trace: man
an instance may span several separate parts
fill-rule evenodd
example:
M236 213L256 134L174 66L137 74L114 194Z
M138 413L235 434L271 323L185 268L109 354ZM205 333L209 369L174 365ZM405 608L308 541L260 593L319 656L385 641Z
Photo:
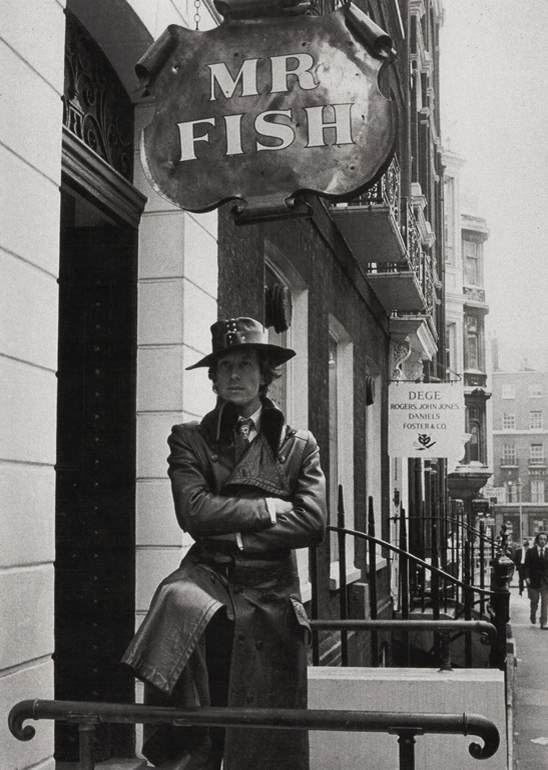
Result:
M526 554L524 567L525 577L530 603L530 619L532 624L536 624L536 617L539 601L541 605L540 612L540 625L542 630L548 630L547 624L548 620L548 535L544 532L539 532L535 539L533 547L529 548Z
M529 547L529 540L524 540L522 546L518 546L514 551L512 559L514 562L518 571L519 587L519 596L523 594L525 579L525 559L527 551Z
M123 659L145 683L145 699L151 704L185 707L203 705L273 708L306 708L308 622L300 598L294 549L317 546L325 535L325 483L316 442L310 431L289 429L280 410L266 397L268 386L277 375L276 368L295 353L268 342L261 324L251 318L237 318L212 324L213 352L189 368L206 367L218 398L217 407L199 422L174 426L168 440L171 451L168 461L177 520L195 541L178 569L160 584L146 617ZM223 759L223 770L308 770L308 742L306 730L215 729L157 726L145 736L144 756L166 770L218 770Z

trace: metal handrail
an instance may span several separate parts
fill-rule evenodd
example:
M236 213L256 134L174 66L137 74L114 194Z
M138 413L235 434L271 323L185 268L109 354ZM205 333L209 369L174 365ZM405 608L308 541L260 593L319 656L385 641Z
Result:
M30 725L22 726L26 719L50 719L78 723L80 727L80 770L94 770L93 741L95 725L106 722L125 723L163 723L198 726L222 726L254 728L345 731L354 732L384 732L398 735L400 766L401 770L414 770L414 737L428 733L473 735L483 739L484 745L472 742L468 752L476 759L486 759L495 755L500 743L500 736L496 725L484 716L473 714L412 714L408 713L325 710L202 707L189 709L179 709L131 704L36 700L22 700L11 709L8 720L10 732L19 740L28 741L35 736L35 728Z
M475 536L478 540L482 540L489 545L496 545L495 538L486 534L479 529L459 519L448 516L447 517L437 516L421 516L419 521L433 521L450 524L460 528Z
M381 539L375 537L367 533L345 528L328 525L327 529L331 531L336 531L372 542L407 558L415 564L429 571L442 577L448 581L463 588L489 597L494 595L493 591L468 584L451 575L443 570L428 563L415 555Z
M474 631L480 634L480 643L488 645L493 644L497 638L497 630L494 625L486 621L448 620L422 620L414 619L402 620L396 619L392 620L332 619L328 620L316 619L309 620L312 630L339 630L344 632L351 631L369 630L378 632L392 630L399 630L407 632L411 630L429 631L440 634L441 644L440 654L441 662L439 671L452 671L450 652L450 635L453 630L461 633Z

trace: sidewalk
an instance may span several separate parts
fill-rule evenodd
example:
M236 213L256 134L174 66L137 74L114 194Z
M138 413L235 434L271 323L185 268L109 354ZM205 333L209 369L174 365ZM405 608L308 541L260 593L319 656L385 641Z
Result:
M541 631L538 620L536 625L532 626L530 622L529 601L525 591L520 598L516 577L514 577L511 590L510 607L510 621L516 649L517 665L515 676L514 707L514 770L548 770L548 631Z

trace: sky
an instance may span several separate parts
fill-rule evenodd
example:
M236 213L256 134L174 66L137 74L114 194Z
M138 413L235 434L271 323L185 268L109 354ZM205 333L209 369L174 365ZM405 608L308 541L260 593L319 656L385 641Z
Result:
M530 368L548 372L548 7L547 0L443 0L445 21L440 34L442 145L465 158L461 186L479 202L475 214L485 218L491 235L485 245L485 290L490 312L487 318L488 334L498 337L500 366L504 371L516 371L524 362Z

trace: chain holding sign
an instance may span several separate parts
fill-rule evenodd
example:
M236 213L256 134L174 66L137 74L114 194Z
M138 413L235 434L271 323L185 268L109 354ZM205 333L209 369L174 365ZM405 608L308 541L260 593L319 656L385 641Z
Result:
M450 383L417 384L413 383L391 383L389 390L389 454L394 457L451 458L458 460L463 453L464 423L465 410L462 389Z
M218 28L201 32L171 25L135 66L142 87L155 98L155 114L142 136L141 159L146 174L155 190L180 208L193 211L208 211L233 198L240 212L281 215L295 211L297 193L312 192L336 200L352 195L377 178L388 164L395 145L396 124L394 103L381 94L378 81L381 70L395 58L390 37L352 3L332 13L318 17L303 15L307 6L284 1L228 0L217 7L227 16Z

